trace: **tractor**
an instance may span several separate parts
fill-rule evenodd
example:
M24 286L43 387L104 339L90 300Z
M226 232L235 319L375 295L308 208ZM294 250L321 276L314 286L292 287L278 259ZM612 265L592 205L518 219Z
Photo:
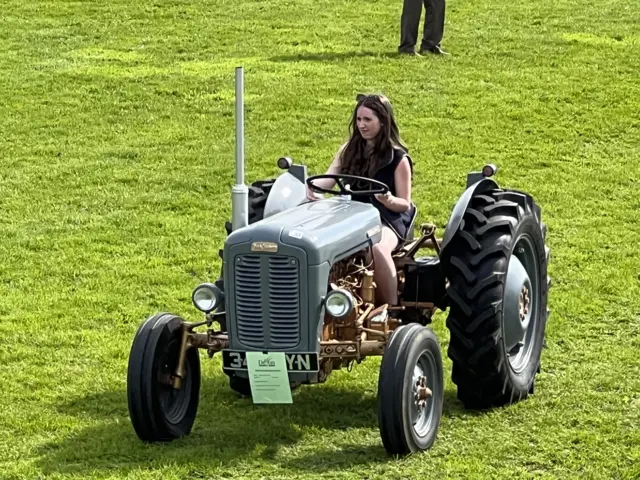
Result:
M237 121L236 184L232 190L232 215L221 255L221 275L215 282L196 285L192 292L192 303L205 317L195 324L169 312L152 315L138 327L130 352L127 379L128 406L134 430L143 442L169 441L191 433L198 409L201 375L199 349L205 350L210 358L218 352L231 390L248 398L263 396L253 355L279 355L288 393L301 385L325 383L334 370L347 368L372 356L381 356L377 395L377 419L382 442L389 455L406 455L431 448L436 438L443 407L444 375L440 345L430 325L437 310L448 311L446 325L450 333L448 351L458 398L466 408L482 409L520 401L532 394L539 369L547 319L549 249L540 208L529 194L497 186L494 164L468 174L465 189L456 202L441 237L432 223L416 224L418 209L414 204L411 232L416 232L392 252L398 279L399 305L381 304L376 293L371 247L381 240L381 217L372 204L352 200L352 185L368 186L357 195L385 194L389 187L375 180L347 175L308 175L307 168L284 156L276 162L282 173L274 180L262 180L245 187L242 122L242 71L236 71L236 114ZM334 190L322 189L313 183L322 177L336 180ZM306 188L325 195L321 201L308 201ZM417 257L419 250L427 250L431 254Z

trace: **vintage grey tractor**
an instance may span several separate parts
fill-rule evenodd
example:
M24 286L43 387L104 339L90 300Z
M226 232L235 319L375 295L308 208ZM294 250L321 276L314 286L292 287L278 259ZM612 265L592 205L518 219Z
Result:
M222 253L222 275L214 282L197 285L192 292L193 305L205 315L201 322L191 324L175 314L159 313L148 318L137 330L130 353L127 383L129 413L136 433L143 441L168 441L190 433L197 414L201 376L199 349L219 355L231 389L247 398L255 394L246 358L250 352L284 352L289 388L326 382L332 372L373 356L381 356L377 395L378 424L383 445L390 454L408 454L430 448L436 438L443 406L444 375L439 343L430 325L436 310L449 311L446 322L450 335L448 350L458 397L467 408L485 408L513 403L531 395L539 368L547 318L549 248L540 209L528 193L500 188L494 178L496 167L489 165L467 177L466 188L456 202L441 239L432 223L411 227L420 234L399 245L393 254L398 279L399 305L382 304L377 297L371 248L380 241L382 222L375 206L350 198L356 180L369 185L359 196L387 192L387 186L377 181L344 175L307 176L307 168L282 157L277 164L284 172L275 180L255 182L247 189L243 182L243 159L239 156L232 219ZM319 189L313 181L329 177L337 181L333 191ZM305 187L326 194L323 200L308 201ZM428 250L429 255L417 256L418 250Z

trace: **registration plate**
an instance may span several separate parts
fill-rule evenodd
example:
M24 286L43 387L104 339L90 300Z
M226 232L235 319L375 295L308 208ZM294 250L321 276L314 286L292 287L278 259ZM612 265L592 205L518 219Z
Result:
M285 358L288 372L316 372L319 370L318 353L291 353L285 352ZM222 350L223 368L227 370L247 370L246 351Z

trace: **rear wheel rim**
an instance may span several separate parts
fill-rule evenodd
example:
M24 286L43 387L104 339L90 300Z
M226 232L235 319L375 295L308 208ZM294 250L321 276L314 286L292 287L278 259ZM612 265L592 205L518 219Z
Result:
M532 238L528 235L523 235L517 241L512 255L516 256L517 260L521 263L527 273L528 279L527 292L521 291L522 294L526 293L525 298L520 297L520 306L525 317L523 321L528 322L519 344L508 351L509 364L512 370L517 374L522 373L530 363L531 358L533 354L536 341L535 339L539 326L539 302L540 282L539 267L536 252ZM503 319L503 321L513 321L513 319Z

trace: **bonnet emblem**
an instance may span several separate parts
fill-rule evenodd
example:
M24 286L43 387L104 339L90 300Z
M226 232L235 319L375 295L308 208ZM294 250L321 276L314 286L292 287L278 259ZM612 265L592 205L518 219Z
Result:
M251 246L251 251L260 252L277 252L278 250L278 246L276 243L270 242L253 242Z

